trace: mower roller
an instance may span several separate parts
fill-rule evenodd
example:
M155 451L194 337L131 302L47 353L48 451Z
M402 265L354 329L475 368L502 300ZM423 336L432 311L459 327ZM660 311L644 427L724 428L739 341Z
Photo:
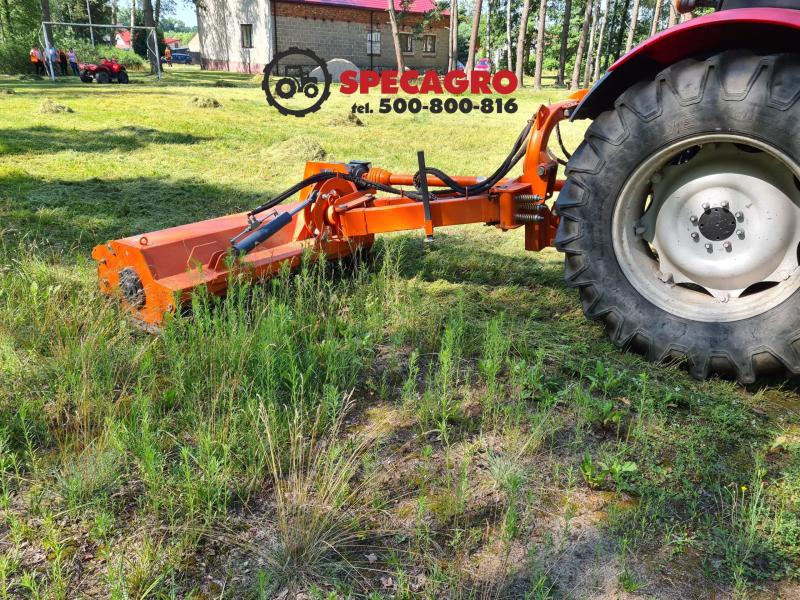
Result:
M184 307L198 287L222 295L231 281L240 278L260 278L300 262L304 254L335 260L372 245L375 234L419 229L430 240L438 227L477 223L491 224L504 231L524 227L524 247L534 252L553 245L565 253L567 284L578 288L585 315L603 323L614 344L640 352L651 360L684 362L697 379L718 373L748 383L773 372L800 374L800 84L800 1L790 0L723 0L717 12L688 21L653 37L616 62L590 92L579 91L564 101L541 107L527 123L504 162L490 175L454 177L427 165L422 151L416 173L394 173L361 160L348 163L308 162L301 182L250 211L112 241L94 248L102 292L119 297L126 309L147 327L158 328L166 316ZM593 118L582 143L567 164L565 179L558 179L559 158L548 147L554 136L567 156L557 125L565 119ZM696 1L678 0L679 10L696 9ZM522 175L508 175L521 160ZM299 201L283 204L297 194Z

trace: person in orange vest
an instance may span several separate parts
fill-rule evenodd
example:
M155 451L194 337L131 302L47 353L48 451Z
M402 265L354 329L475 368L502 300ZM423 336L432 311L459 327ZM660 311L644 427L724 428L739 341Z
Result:
M165 59L169 67L173 66L172 65L172 53L171 49L168 45L165 50Z
M32 46L30 53L30 59L35 69L36 75L43 75L44 73L43 55L37 46Z

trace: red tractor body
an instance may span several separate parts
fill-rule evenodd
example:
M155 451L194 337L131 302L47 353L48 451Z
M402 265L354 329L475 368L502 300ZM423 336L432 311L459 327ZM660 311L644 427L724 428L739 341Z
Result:
M109 83L114 81L127 84L130 81L125 67L114 59L110 60L105 58L98 64L86 63L80 65L81 73L81 80L87 83L94 81L98 83Z
M652 76L669 66L690 57L702 57L732 49L747 49L765 53L795 51L800 37L800 10L787 8L741 8L730 10L724 10L699 17L665 30L644 42L613 64L606 75L595 85L571 118L594 118L606 110L613 108L614 101L633 84L645 77Z

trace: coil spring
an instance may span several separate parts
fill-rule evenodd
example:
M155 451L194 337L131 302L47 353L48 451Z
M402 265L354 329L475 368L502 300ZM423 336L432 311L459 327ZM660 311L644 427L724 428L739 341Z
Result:
M531 223L540 222L544 221L544 217L541 215L525 213L518 213L513 216L517 222L526 223Z

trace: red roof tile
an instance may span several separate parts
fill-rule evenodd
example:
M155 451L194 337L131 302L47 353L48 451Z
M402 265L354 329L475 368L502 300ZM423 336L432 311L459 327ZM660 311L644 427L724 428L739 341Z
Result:
M389 3L385 0L282 0L303 4L314 5L316 4L323 5L344 7L377 11L386 11ZM413 0L404 12L418 14L430 12L436 8L436 4L435 0ZM394 0L395 7L398 12L403 10L401 0ZM444 10L440 13L444 15L449 15L449 10Z

